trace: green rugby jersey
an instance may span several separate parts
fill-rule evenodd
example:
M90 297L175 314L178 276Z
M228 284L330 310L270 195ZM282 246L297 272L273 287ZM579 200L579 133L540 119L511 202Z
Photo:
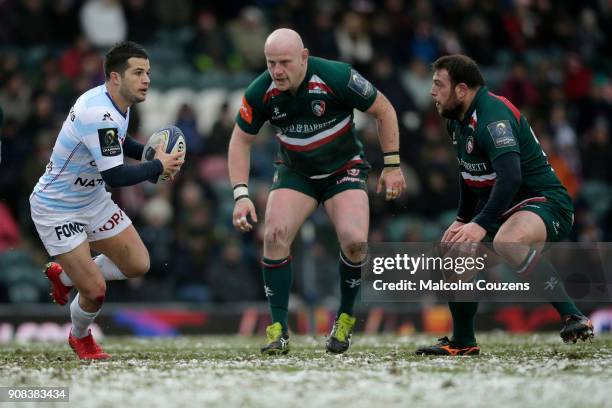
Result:
M466 184L475 192L480 200L486 202L497 178L491 163L499 156L510 151L520 153L522 183L509 208L502 216L506 216L521 206L532 202L554 200L570 211L573 210L567 191L554 172L533 131L525 118L515 106L507 99L489 92L487 87L480 88L466 114L463 121L451 120L447 121L447 130L456 148L461 176Z
M290 168L309 178L320 179L362 163L368 166L364 155L363 146L354 129L353 112L354 108L364 111L370 108L376 98L377 92L376 88L349 65L345 63L309 56L306 75L295 94L277 89L268 71L261 74L246 90L236 120L239 127L246 133L256 134L267 120L274 127L277 139L280 145L279 152L280 160Z

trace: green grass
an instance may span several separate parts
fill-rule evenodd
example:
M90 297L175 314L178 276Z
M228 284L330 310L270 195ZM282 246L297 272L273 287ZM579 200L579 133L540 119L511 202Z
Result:
M306 406L320 407L333 406L370 407L403 406L448 407L497 406L612 407L612 336L598 336L593 342L566 345L555 335L512 336L499 333L478 336L484 354L477 357L418 357L413 354L416 346L431 343L434 337L355 336L355 342L347 354L335 356L324 353L324 337L293 336L291 353L284 357L263 357L259 354L262 338L204 336L167 339L107 338L101 343L114 359L103 362L78 362L66 344L51 343L9 344L0 349L0 385L31 386L69 386L71 406L185 406L277 406L281 407Z

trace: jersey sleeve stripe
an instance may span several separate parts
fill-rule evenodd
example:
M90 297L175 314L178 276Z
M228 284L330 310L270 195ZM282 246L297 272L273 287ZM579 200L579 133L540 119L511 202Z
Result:
M520 116L521 114L517 107L510 102L507 98L489 92L489 95L496 98L502 102L507 108L511 110L517 121L518 122L520 122Z

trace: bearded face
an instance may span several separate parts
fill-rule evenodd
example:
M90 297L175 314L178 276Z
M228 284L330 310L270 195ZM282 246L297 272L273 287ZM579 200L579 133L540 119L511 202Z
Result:
M464 111L465 107L463 103L458 100L456 93L453 88L446 102L440 105L438 109L438 113L443 117L447 119L456 120L461 119L461 115Z
M461 119L461 115L465 109L464 103L460 101L457 95L455 87L453 86L447 71L445 69L434 72L432 87L430 93L434 102L439 115L445 118L453 120L457 120Z

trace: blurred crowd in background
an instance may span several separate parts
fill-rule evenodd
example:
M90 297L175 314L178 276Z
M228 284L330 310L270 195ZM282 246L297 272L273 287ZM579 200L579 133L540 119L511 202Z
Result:
M388 203L373 193L382 162L375 123L367 121L359 128L371 165L371 241L435 241L454 218L458 196L457 161L443 124L430 102L431 64L440 55L463 52L478 61L490 89L510 99L528 119L550 161L575 201L576 215L571 241L612 241L612 148L610 137L612 122L612 0L565 2L549 0L353 0L264 0L256 1L134 0L0 0L0 105L5 112L0 170L0 302L46 302L47 285L40 272L47 258L29 217L28 196L48 161L56 136L74 100L85 90L103 83L102 56L113 43L128 39L144 44L151 56L153 89L165 90L186 86L201 91L213 86L239 91L266 68L263 50L264 40L274 28L289 27L299 31L312 55L349 62L390 99L398 114L401 132L401 155L409 191L396 202ZM129 214L151 254L151 272L142 280L110 284L107 299L121 301L166 301L228 302L264 300L260 274L262 220L277 147L269 127L261 131L253 150L250 188L260 219L259 226L246 236L233 231L231 220L233 201L226 171L226 151L236 112L227 103L206 119L214 124L204 135L197 124L202 119L189 104L182 105L174 121L187 136L188 158L176 182L155 185L148 183L113 191L115 200ZM324 213L318 209L294 245L296 298L311 302L325 302L336 294L338 249L334 232ZM142 133L139 109L133 109L129 133L143 142L150 136Z

